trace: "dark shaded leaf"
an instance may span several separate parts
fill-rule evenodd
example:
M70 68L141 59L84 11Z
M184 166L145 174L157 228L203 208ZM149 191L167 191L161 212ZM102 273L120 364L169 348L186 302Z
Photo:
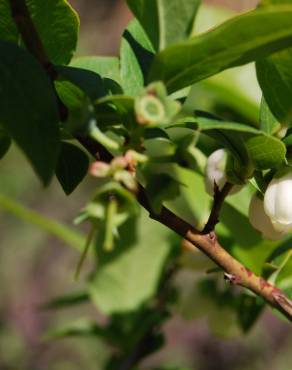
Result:
M171 200L179 195L179 189L180 183L167 174L161 173L163 174L156 174L155 176L151 176L146 186L146 191L150 202L153 209L158 215L161 210L162 203L167 200Z
M44 184L48 184L54 172L56 166L59 150L59 132L58 123L59 119L57 106L52 84L42 68L32 56L24 50L13 44L5 42L0 42L0 122L6 130L28 157L37 173L42 180Z
M5 153L6 154L10 147L11 143L11 138L0 129L0 159L4 157Z
M240 326L245 333L249 331L253 326L256 322L263 311L265 306L264 302L261 298L245 294L242 294L239 299L238 310L238 319Z
M121 84L120 72L119 68L119 59L115 57L100 57L91 56L87 57L83 57L77 58L72 61L70 65L77 68L88 70L97 74L103 78L104 82L104 87L108 93L117 94L122 93Z
M104 329L100 326L94 322L86 319L80 319L66 325L63 325L57 328L48 330L44 335L44 339L49 340L66 338L71 337L99 337L99 336L103 337L106 335Z
M68 195L73 192L86 175L88 170L89 163L89 159L87 155L81 149L74 145L66 142L62 142L60 154L56 170L56 175L65 193Z
M11 13L10 5L8 0L1 0L0 3L0 39L3 40L15 42L18 40L19 36L17 28L12 18Z
M68 64L76 48L79 28L79 19L77 14L66 0L52 0L48 1L38 0L27 0L26 2L31 16L50 60L56 64ZM1 0L0 9L0 39L19 43L20 37L10 13L9 0Z
M106 95L106 91L103 80L100 75L89 70L75 67L57 67L58 70L62 78L67 79L79 87L83 91L93 100L98 99Z
M41 306L42 309L58 309L70 307L81 304L81 303L85 303L89 302L89 297L87 292L77 292L65 295L53 299L46 303Z

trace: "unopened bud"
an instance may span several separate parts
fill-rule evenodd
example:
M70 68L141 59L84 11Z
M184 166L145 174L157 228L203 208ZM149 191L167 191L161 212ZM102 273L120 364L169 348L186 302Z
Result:
M260 231L262 235L265 239L274 240L278 240L283 237L283 233L276 231L270 219L265 212L264 208L264 204L263 200L258 197L257 194L254 194L251 200L249 207L249 220L251 224L256 230Z
M97 161L92 164L90 168L90 174L96 177L104 177L109 176L110 172L110 166L106 163L101 161Z
M123 156L117 156L111 161L110 166L112 170L113 173L122 169L124 169L128 166L128 162L126 158Z
M131 163L144 163L148 161L148 157L146 155L139 153L134 150L130 149L125 153L125 157L128 162Z
M213 197L215 186L217 186L219 190L222 190L227 181L226 173L227 157L228 155L225 149L218 149L210 155L207 161L205 169L205 188L207 193ZM235 185L232 189L230 193L233 194L241 190L242 186Z
M264 208L266 213L269 217L275 229L280 232L287 233L292 231L292 170L290 170L280 177L275 177L269 184L265 193L264 198Z

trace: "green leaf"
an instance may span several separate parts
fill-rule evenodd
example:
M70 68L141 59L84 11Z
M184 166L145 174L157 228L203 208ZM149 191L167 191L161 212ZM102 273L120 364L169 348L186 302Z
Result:
M5 132L0 129L0 159L2 159L9 149L11 144L11 139Z
M287 147L290 146L292 146L292 133L291 133L287 135L283 141Z
M286 160L286 148L284 144L278 139L274 137L266 135L250 138L246 143L247 148L250 156L253 163L256 168L261 170L280 167L281 165L285 164Z
M0 3L0 40L12 41L16 42L18 40L19 36L18 31L14 22L11 15L11 11L10 7L9 2L8 0L1 0Z
M64 191L67 195L71 194L80 183L86 175L88 170L89 163L89 159L87 155L81 149L76 146L66 142L62 142L60 154L56 170L56 175Z
M260 5L264 5L267 6L265 5L280 4L291 4L291 0L261 0Z
M244 212L240 210L236 209L234 205L235 199L229 198L229 202L224 204L220 216L220 222L228 229L232 236L234 240L240 247L247 248L255 245L261 241L261 238L259 234L251 225L248 218ZM248 203L248 198L245 193L242 197Z
M292 298L292 251L291 249L282 257L284 257L280 267L278 271L275 272L275 283L277 287L278 287L286 293L289 298Z
M133 225L129 224L125 229L119 240L119 245L115 247L114 253L108 253L99 260L99 266L93 279L90 285L89 292L93 301L103 313L108 314L131 311L142 305L145 301L153 296L156 290L161 274L162 267L163 267L170 250L170 244L167 239L170 233L166 228L152 221L145 214L139 219L137 240L133 235ZM128 240L129 246L124 247L125 240Z
M87 292L82 291L80 292L75 292L71 293L52 299L44 304L42 304L41 308L46 310L51 309L58 309L70 307L84 303L88 303L89 301L89 297Z
M120 85L121 85L121 82L119 66L119 59L115 57L100 57L90 56L88 57L82 57L74 59L71 63L70 66L79 68L91 71L99 75L103 78L105 89L114 94L118 94L122 92Z
M149 180L146 187L146 191L150 202L154 212L158 214L160 213L163 202L167 200L171 200L175 198L179 195L180 183L167 174L162 173L160 174L152 175Z
M88 337L105 336L105 330L100 326L93 321L86 319L80 319L71 323L65 324L59 327L51 329L45 332L44 337L45 340L49 340L60 339L70 337Z
M156 50L162 50L167 46L187 38L192 31L194 21L200 1L201 0L127 0L128 4L130 8L145 30L155 49Z
M38 0L27 0L26 2L31 16L50 60L51 61L56 64L68 64L76 48L79 28L79 19L77 14L66 0L52 0L48 1ZM8 0L1 0L0 11L0 38L9 41L13 41L18 44L20 38L12 18L7 12L7 7L9 10Z
M205 80L200 83L193 86L191 93L193 97L197 95L196 90L201 87L205 90L208 96L215 100L215 105L218 101L218 104L223 105L239 113L242 117L247 118L257 126L259 114L259 103L261 92L257 82L255 70L252 64L247 65L227 70L224 71ZM197 99L194 98L191 101L192 105Z
M120 54L120 71L123 89L125 94L133 96L140 92L143 87L150 64L153 58L153 48L143 29L135 18L129 25L125 31L122 38Z
M235 122L217 120L215 119L211 119L203 117L195 117L194 120L197 125L197 127L200 131L217 130L224 130L228 131L245 133L255 135L260 135L261 133L260 131L254 128L247 125ZM190 128L193 127L191 123L186 127Z
M65 104L68 109L74 110L79 109L82 107L85 95L83 91L78 88L80 87L78 87L69 81L62 81L58 80L56 81L55 82L55 87L58 94L63 103Z
M149 81L160 80L164 80L169 92L173 92L229 68L248 63L290 46L292 42L292 26L291 22L292 10L292 6L273 6L252 11L236 17L205 33L192 38L187 41L176 44L159 53L154 59L149 75Z
M229 122L216 120L203 117L194 117L196 118L185 119L180 123L173 126L176 127L183 127L197 129L212 137L233 153L241 162L246 163L248 153L254 165L257 169L266 169L279 167L286 162L286 149L284 144L278 139L269 135L263 135L263 131L261 131L246 125L234 122Z
M292 48L290 48L271 55L265 59L259 60L256 65L258 80L264 95L266 101L270 109L279 122L283 124L292 124L292 104L290 98L292 94L292 74L291 70L292 56Z
M166 204L170 206L170 208L187 220L198 229L202 229L204 225L208 218L210 211L210 205L211 199L206 192L204 182L203 176L194 171L177 166L170 172L172 173L179 182L183 184L180 189L180 195L176 199L171 201Z
M69 81L59 81L55 81L55 87L58 95L63 104L67 107L68 115L66 122L64 123L64 127L67 133L71 134L72 136L80 134L88 130L88 121L92 118L93 114L93 107L88 96L77 86Z
M93 100L98 99L106 95L106 92L103 79L98 74L86 69L71 67L65 67L56 67L59 73L61 78L66 79L70 81L77 86L89 96Z
M52 235L60 240L64 243L80 251L83 247L85 239L82 234L78 232L74 229L41 214L25 207L19 203L4 194L0 194L0 207L6 211L10 213L19 219L31 224Z
M274 134L276 131L280 129L280 125L279 123L270 110L266 102L264 97L263 97L261 102L260 113L260 129L270 135Z
M28 0L28 7L39 34L50 59L54 64L68 64L70 61L76 48L79 30L79 19L77 14L66 0L52 0L44 2L43 0Z
M249 135L262 135L261 131L251 127L240 123L234 122L223 121L219 120L196 116L197 117L188 117L179 122L171 127L183 127L198 130L215 139L217 143L226 148L242 163L247 163L248 159L248 154L244 143L244 139L243 134ZM198 115L204 112L196 112Z
M57 106L52 84L42 68L32 56L24 50L13 44L5 42L0 42L0 122L9 134L21 148L31 162L35 170L45 185L48 184L55 170L58 156L60 143L58 123L59 119Z
M261 237L260 237L258 232L258 234L259 239L252 244L247 244L235 245L232 249L232 254L248 268L256 274L261 275L266 267L265 264L267 257L277 248L278 242L264 240L260 242ZM252 232L255 232L254 228Z
M96 101L96 106L97 112L100 107L107 106L112 106L115 108L116 114L117 112L119 116L126 116L132 113L133 113L134 104L134 100L132 97L124 95L114 95L112 96L108 96L104 98L100 99ZM121 117L118 118L121 119Z
M243 294L239 297L238 312L238 319L240 326L245 334L246 333L253 327L253 326L256 322L262 312L263 312L265 305L264 301L260 298L255 296L252 296L247 294Z

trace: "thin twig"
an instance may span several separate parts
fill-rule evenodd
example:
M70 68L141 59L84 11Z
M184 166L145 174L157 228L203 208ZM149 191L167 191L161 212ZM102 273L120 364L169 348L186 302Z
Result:
M85 245L82 253L78 262L74 276L75 280L78 280L81 270L82 267L89 250L90 246L95 234L96 230L96 226L94 224L90 226L92 227L91 228L86 239Z
M203 234L199 231L195 229L188 223L163 206L159 215L153 212L144 188L140 184L137 195L137 202L148 211L151 218L161 223L181 236L199 249L225 271L232 279L233 284L241 286L250 290L263 298L272 306L281 312L292 322L292 311L291 313L292 302L287 298L283 292L262 278L255 275L227 252L218 242L216 234L212 231L207 234ZM40 39L31 19L24 0L10 0L11 7L15 10L12 14L26 46L40 62L51 78L53 77L48 70L48 61L44 56L44 49ZM81 138L77 138L92 155L103 161L109 161L112 157L110 153L98 143L88 138ZM60 117L62 117L62 112L60 109ZM30 29L30 34L25 30Z
M203 234L207 234L214 230L216 225L219 221L219 216L221 209L226 197L227 197L233 186L233 184L226 182L221 191L215 183L214 190L214 196L213 203L210 215L206 224L202 232Z

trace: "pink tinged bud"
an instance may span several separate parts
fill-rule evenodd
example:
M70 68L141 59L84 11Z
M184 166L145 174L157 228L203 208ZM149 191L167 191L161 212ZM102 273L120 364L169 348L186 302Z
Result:
M92 176L99 177L105 177L109 175L110 171L110 167L107 163L100 161L96 161L98 162L94 162L91 166L89 172Z
M125 157L128 162L131 163L145 163L148 159L148 157L146 155L139 153L134 150L130 149L125 153Z
M262 235L265 239L274 240L278 240L283 238L283 233L276 231L270 219L265 212L264 207L264 203L255 193L251 200L249 208L249 220L251 224L256 230L260 231Z
M283 233L287 233L292 231L292 170L283 176L278 178L276 177L270 182L265 193L264 200L264 208L266 213L269 217L273 225L276 230Z
M128 162L126 158L122 156L117 156L119 157L116 157L111 161L110 166L113 172L115 172L119 170L127 168L128 164Z

